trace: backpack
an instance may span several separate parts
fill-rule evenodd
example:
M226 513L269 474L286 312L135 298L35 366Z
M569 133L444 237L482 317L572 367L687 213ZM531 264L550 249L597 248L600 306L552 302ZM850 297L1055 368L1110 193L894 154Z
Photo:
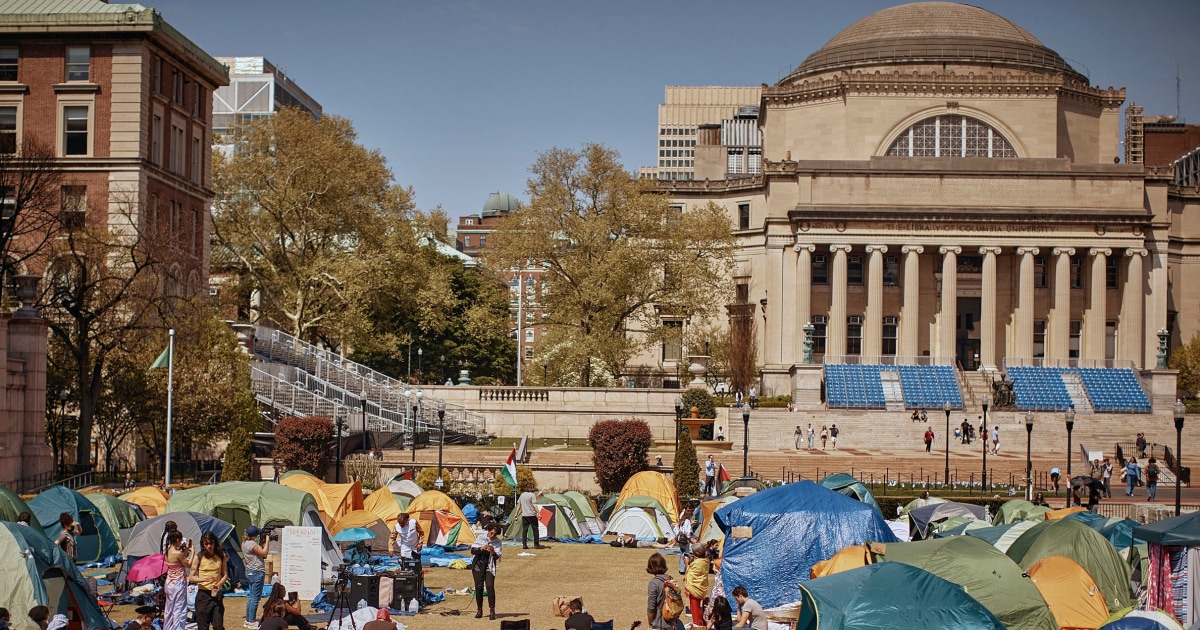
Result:
M685 607L681 591L678 586L672 579L668 577L664 579L660 577L655 579L660 579L663 583L663 602L661 610L661 615L664 621L672 622L678 619L684 611Z

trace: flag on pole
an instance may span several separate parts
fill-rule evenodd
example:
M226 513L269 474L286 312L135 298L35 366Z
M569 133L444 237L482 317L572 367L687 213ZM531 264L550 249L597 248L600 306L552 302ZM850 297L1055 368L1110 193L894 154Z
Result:
M155 369L168 368L170 360L170 348L169 346L162 351L162 352L155 360L152 364L149 369Z
M517 473L515 461L516 449L514 448L509 455L501 472L504 480L510 487L517 488Z
M726 469L722 463L719 468L719 473L718 480L723 483L731 480L731 477Z

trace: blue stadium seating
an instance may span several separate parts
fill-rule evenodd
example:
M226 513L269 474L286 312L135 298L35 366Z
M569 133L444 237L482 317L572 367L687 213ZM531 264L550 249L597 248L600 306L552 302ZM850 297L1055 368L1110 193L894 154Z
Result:
M825 372L827 405L831 408L864 409L885 409L885 402L880 375L880 365L839 364L825 364Z
M1008 375L1012 382L1017 408L1028 410L1053 411L1064 411L1072 405L1070 394L1062 380L1062 374L1070 368L1031 366L1012 366L1007 368Z
M948 401L952 409L961 409L963 405L961 393L953 367L946 365L895 365L893 366L883 366L883 369L898 372L906 408L940 409Z
M1098 412L1138 412L1147 413L1151 411L1151 406L1136 376L1130 368L1080 368L1078 372L1093 407Z
M953 368L948 366L825 364L826 404L831 408L864 409L884 409L886 405L880 374L884 371L899 372L905 405L909 408L941 408L947 400L953 409L963 408L961 392Z

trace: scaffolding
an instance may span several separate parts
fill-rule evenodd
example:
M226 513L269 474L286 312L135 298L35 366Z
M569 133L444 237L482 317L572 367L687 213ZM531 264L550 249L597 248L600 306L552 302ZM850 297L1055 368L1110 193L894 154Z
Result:
M1144 107L1131 103L1126 110L1125 155L1125 164L1144 164L1144 135L1143 118Z

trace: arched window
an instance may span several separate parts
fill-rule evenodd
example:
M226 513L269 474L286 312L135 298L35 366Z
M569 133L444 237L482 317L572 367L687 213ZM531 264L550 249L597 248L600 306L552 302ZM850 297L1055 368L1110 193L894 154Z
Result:
M989 125L978 120L959 115L940 115L921 120L902 133L892 144L886 155L901 157L968 157L1013 158L1017 155L1010 142Z

